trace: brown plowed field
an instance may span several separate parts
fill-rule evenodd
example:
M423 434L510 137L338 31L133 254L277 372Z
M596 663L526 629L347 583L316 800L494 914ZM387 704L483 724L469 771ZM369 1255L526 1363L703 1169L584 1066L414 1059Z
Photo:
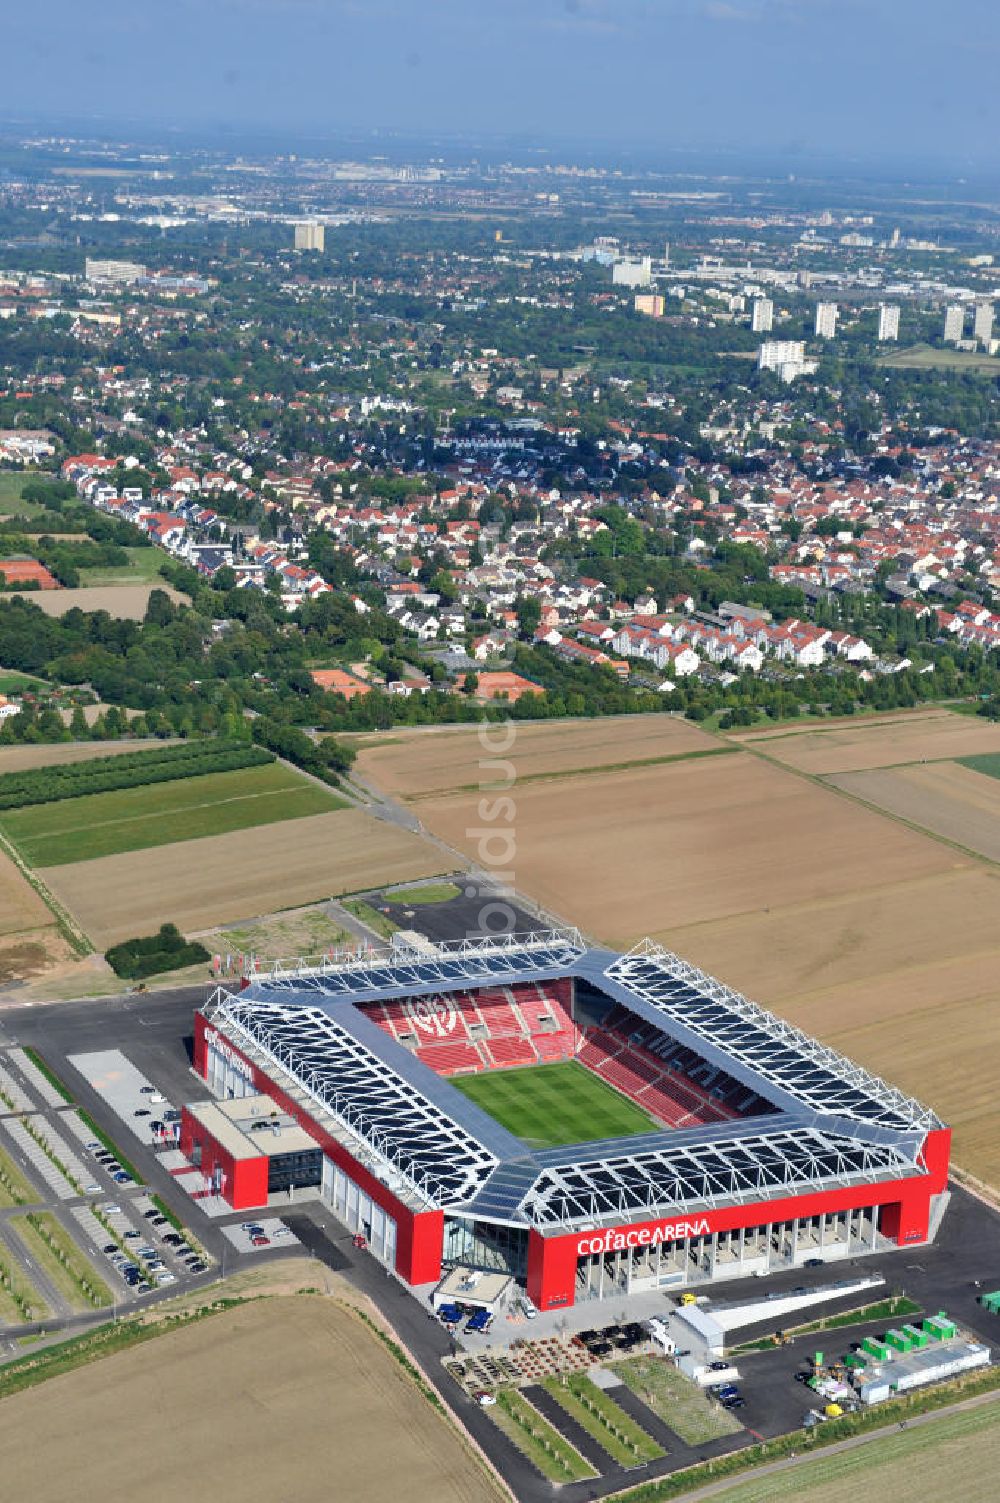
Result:
M435 833L477 860L482 829L510 830L517 845L512 864L517 885L543 904L611 943L628 944L646 934L792 904L830 899L860 886L881 886L951 869L959 858L944 848L814 784L743 753L513 787L515 817L508 827L500 818L490 827L480 817L478 793L460 794L420 801L421 820Z
M128 937L152 932L168 919L184 930L200 930L342 894L451 871L454 862L419 836L377 820L359 810L346 810L44 869L44 880L75 916L99 949Z
M32 592L30 596L31 603L38 606L49 616L61 616L74 607L86 612L103 610L116 619L142 620L147 608L149 597L153 589L162 589L176 604L189 604L188 598L164 583L153 585L148 584L89 587ZM0 601L18 597L8 595L0 597Z
M835 775L828 779L831 783L877 807L996 862L1000 862L1000 780L955 763L938 762L898 768Z
M393 733L389 737L369 736L356 738L358 771L385 792L406 798L506 781L510 774L496 763L509 760L518 779L717 749L721 742L688 722L661 714L550 723L507 722L496 726L467 726Z
M894 718L840 722L828 729L791 729L759 730L739 735L739 740L796 769L813 774L849 772L1000 751L1000 725L943 710L929 710Z
M330 1503L331 1499L361 1499L371 1503L495 1503L504 1495L449 1420L433 1410L374 1334L330 1300L301 1296L253 1303L174 1332L12 1396L0 1402L0 1445L3 1451L6 1496L38 1503L62 1503L70 1497L85 1503L165 1503L212 1498L243 1503Z

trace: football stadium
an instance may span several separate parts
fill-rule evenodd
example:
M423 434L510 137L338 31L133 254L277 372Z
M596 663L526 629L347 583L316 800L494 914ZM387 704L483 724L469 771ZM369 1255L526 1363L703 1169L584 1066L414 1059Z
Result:
M415 936L380 954L338 955L316 965L279 966L244 980L238 992L219 987L195 1021L194 1062L215 1100L184 1108L180 1144L214 1193L236 1209L281 1204L300 1192L315 1195L405 1283L433 1287L454 1269L514 1279L541 1311L656 1289L670 1290L920 1244L931 1236L946 1202L950 1133L932 1111L648 940L624 955L592 946L571 930L524 937L433 946Z

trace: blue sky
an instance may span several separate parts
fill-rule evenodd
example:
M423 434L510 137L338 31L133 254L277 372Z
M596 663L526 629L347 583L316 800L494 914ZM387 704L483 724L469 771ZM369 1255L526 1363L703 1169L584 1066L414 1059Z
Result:
M658 152L695 149L953 165L958 170L997 166L996 81L1000 52L999 0L530 0L94 0L39 0L10 7L4 22L4 80L0 109L5 115L102 116L109 130L133 121L335 133L349 129L519 137L543 145L584 140Z

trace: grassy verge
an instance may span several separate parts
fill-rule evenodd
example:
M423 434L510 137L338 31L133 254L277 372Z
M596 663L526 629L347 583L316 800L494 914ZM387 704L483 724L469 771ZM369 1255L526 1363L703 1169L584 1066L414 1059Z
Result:
M53 1215L47 1212L29 1213L11 1219L10 1225L15 1229L20 1239L58 1290L62 1293L73 1308L82 1309L112 1305L111 1292L92 1268L79 1247Z
M448 902L461 895L460 890L455 884L447 882L423 884L394 892L387 892L383 894L387 903L404 907L429 905Z
M0 1206L8 1207L36 1202L43 1198L40 1193L35 1191L16 1164L4 1150L0 1149Z
M353 916L382 937L388 939L401 927L361 898L342 900L342 907Z
M734 1433L741 1428L734 1417L715 1403L695 1384L686 1378L663 1358L652 1356L638 1356L614 1363L612 1369L648 1408L688 1444L697 1445Z
M890 1321L900 1317L906 1317L920 1313L922 1307L904 1295L897 1295L871 1304L799 1325L784 1328L784 1335L791 1336L814 1334L875 1321ZM730 1352L733 1356L771 1349L775 1344L773 1338L769 1336L733 1347Z
M124 1171L138 1184L144 1183L142 1174L120 1149L115 1141L84 1111L78 1108L79 1116L87 1128L104 1147L107 1151L112 1152Z
M438 1394L431 1386L400 1345L375 1321L362 1310L353 1305L342 1305L342 1307L361 1320L383 1344L419 1390L428 1403L441 1413L445 1412L444 1406Z
M575 1373L564 1382L557 1376L544 1380L543 1387L560 1406L585 1429L604 1450L624 1467L637 1466L663 1456L665 1451L620 1406L585 1375Z
M49 1306L23 1273L14 1258L10 1256L6 1248L0 1245L0 1319L6 1324L28 1323L45 1317L50 1314Z
M891 1320L920 1313L922 1306L903 1295L898 1295L854 1310L841 1313L791 1328L789 1334L806 1334L839 1328L876 1320Z
M23 1052L54 1089L68 1102L72 1103L74 1098L70 1090L48 1065L42 1056L33 1047L25 1047Z
M158 1195L153 1195L151 1199L158 1212L166 1218L175 1231L186 1233L186 1229L182 1221Z
M500 1389L497 1394L497 1404L489 1409L490 1417L544 1477L557 1484L584 1480L595 1476L594 1470L571 1444L515 1389Z
M96 1359L126 1349L244 1302L238 1298L219 1301L193 1312L165 1316L154 1323L144 1324L135 1319L102 1325L86 1334L48 1347L0 1367L0 1399L35 1385L50 1378L83 1366Z

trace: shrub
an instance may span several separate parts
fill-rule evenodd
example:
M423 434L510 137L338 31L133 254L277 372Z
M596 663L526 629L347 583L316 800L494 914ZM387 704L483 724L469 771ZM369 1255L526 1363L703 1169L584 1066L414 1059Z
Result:
M135 980L209 960L209 951L197 941L186 941L175 925L166 922L155 935L130 939L110 948L105 954L105 958L117 975L123 978Z

